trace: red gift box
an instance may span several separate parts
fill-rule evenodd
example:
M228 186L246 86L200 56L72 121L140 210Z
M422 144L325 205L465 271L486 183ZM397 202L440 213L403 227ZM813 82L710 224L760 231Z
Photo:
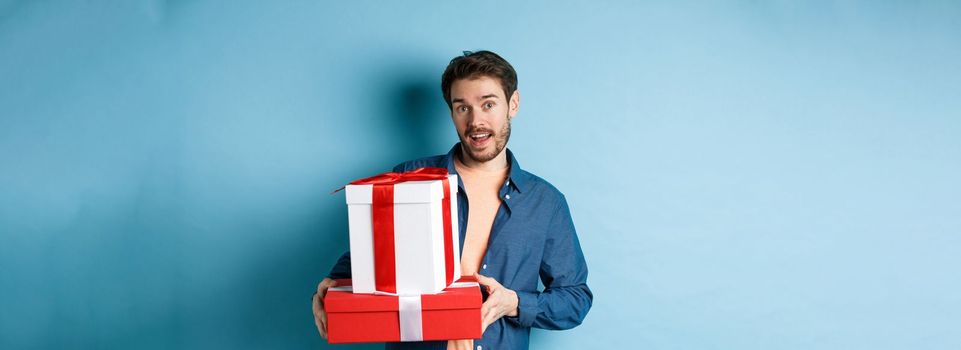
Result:
M473 276L465 276L438 294L429 294L413 296L403 296L379 294L355 294L350 289L350 279L338 280L338 286L328 290L323 303L327 315L328 343L388 342L463 339L481 339L481 312L482 298L480 288Z

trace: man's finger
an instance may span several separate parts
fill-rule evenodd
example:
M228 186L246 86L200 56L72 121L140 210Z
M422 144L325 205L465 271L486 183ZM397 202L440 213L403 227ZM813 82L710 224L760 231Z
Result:
M485 276L478 274L476 276L479 284L480 284L486 287L489 291L494 289L495 287L500 285L495 279Z
M489 316L492 313L489 311L487 312L482 314L482 335L490 325L492 322Z
M496 312L492 309L491 308L484 316L483 323L489 326L491 324L496 320L496 316L495 318Z
M326 314L323 314L320 320L321 328L320 335L325 339L327 339L327 321Z
M326 318L326 314L323 310L319 295L314 295L313 300L313 306L315 322L318 331L322 338L327 339Z
M496 279L482 275L478 274L475 275L480 284L488 286L500 286L500 284Z
M317 294L323 297L326 295L327 290L331 287L334 287L338 285L337 280L331 280L330 284L325 284L322 280L322 282L318 284L317 290Z
M488 299L487 307L482 310L482 314L484 322L488 324L492 323L496 320L498 312L499 306L497 303L498 299L496 298Z
M481 312L482 320L482 334L488 327L493 321L491 316L495 313L497 298L495 297L489 297L487 301L482 304Z
M477 275L479 283L484 287L485 287L489 295L493 295L496 292L503 287L498 281L492 278L481 275Z
M314 315L314 323L317 327L317 333L320 333L321 338L322 337L324 336L324 328L326 328L322 322L320 322L320 316L316 315Z
M492 298L488 298L488 300L483 303L481 308L481 312L482 316L486 316L486 315L493 306L494 301L496 300Z

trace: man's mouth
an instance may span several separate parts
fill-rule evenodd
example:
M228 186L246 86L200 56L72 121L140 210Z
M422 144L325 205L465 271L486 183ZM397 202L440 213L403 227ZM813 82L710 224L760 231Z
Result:
M475 133L471 133L468 137L471 141L472 146L479 147L485 145L491 138L491 133L487 132L479 132Z

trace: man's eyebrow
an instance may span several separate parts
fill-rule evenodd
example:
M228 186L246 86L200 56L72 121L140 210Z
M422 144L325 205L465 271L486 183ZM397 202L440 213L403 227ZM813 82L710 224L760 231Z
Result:
M490 98L495 98L499 97L495 94L486 94L488 95L481 96L480 100L481 99L482 100ZM456 98L451 101L452 104L461 103L465 103L465 99L461 98Z

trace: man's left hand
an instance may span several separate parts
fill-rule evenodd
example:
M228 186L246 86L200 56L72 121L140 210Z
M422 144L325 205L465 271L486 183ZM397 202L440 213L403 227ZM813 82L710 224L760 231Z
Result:
M478 281L488 292L488 298L483 304L481 309L482 319L482 334L488 326L504 316L516 317L518 313L518 305L519 301L517 295L514 291L504 287L499 282L492 278L477 274L476 276Z

